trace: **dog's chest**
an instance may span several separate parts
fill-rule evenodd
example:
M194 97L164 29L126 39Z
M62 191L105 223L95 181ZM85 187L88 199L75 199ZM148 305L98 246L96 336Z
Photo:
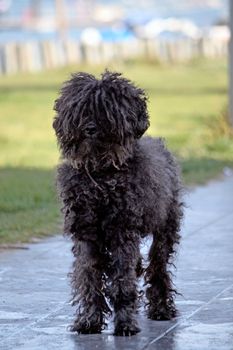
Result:
M105 230L122 225L126 228L132 230L138 229L141 233L145 232L149 232L153 219L153 215L146 215L150 211L146 202L145 197L146 193L141 186L136 184L133 178L126 175L122 176L118 175L99 180L98 183L101 186L99 200L99 207L100 219L102 223L101 227Z
M144 176L140 176L136 173L120 173L100 179L99 184L101 185L102 189L99 202L103 220L106 225L117 226L121 223L126 227L133 230L138 229L141 235L145 236L149 233L154 231L158 227L160 222L164 221L165 206L157 187L150 183L144 172Z

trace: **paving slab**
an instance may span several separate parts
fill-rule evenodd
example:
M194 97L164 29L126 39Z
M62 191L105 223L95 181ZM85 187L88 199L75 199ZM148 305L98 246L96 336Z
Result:
M26 250L6 251L0 252L0 349L7 350L17 349L32 350L44 350L63 349L72 350L117 349L150 350L154 349L167 350L220 350L233 350L233 175L218 181L214 181L205 186L195 188L186 194L187 207L185 211L185 218L182 230L182 241L179 248L175 283L180 294L177 298L176 302L180 315L172 321L150 321L145 316L145 311L142 307L138 316L142 330L138 335L128 338L113 336L113 325L110 319L108 328L100 335L81 335L70 333L66 327L72 322L74 310L70 305L70 289L67 274L70 270L73 258L70 251L71 243L60 235L47 239L35 244L28 244ZM150 243L148 239L142 246L143 253L146 254Z

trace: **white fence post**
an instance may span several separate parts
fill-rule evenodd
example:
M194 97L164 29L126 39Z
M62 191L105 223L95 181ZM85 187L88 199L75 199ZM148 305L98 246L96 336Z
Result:
M158 39L150 39L144 40L140 39L136 39L129 41L116 43L114 42L102 42L97 45L90 45L67 39L68 40L54 40L7 43L0 44L0 75L5 74L13 74L21 71L28 72L32 72L45 69L51 69L69 64L79 64L83 62L93 64L107 63L114 61L119 62L131 59L147 59L152 62L160 61L163 62L179 62L186 61L201 56L213 58L225 57L228 46L226 42L215 42L210 39L203 39L202 43L192 39L178 40L174 42ZM231 88L229 94L231 122L233 126L233 34L229 47L229 79ZM229 3L233 8L233 0ZM231 28L233 25L233 18L231 21Z

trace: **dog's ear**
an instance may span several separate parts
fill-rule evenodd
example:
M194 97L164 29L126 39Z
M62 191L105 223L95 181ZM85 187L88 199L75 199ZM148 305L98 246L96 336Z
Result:
M93 86L97 82L94 76L87 73L80 72L72 75L71 79L64 83L61 89L59 98L55 101L54 108L56 115L53 122L53 127L60 142L62 138L72 138L77 136L78 128L83 118L84 108L87 104L87 100L90 92Z
M61 135L63 131L62 123L63 121L61 117L60 118L59 114L57 114L54 119L52 125L54 129L57 136ZM55 103L56 105L56 100ZM55 107L54 108L55 110Z
M140 138L145 132L148 128L150 124L149 122L149 118L147 110L147 102L146 104L147 99L143 90L140 89L140 93L138 97L138 116L137 121L135 127L135 136L136 138Z
M102 75L102 83L106 88L108 92L110 104L110 107L112 114L118 117L117 128L116 133L120 131L120 127L124 132L122 132L126 135L134 136L135 138L139 138L142 136L149 126L149 119L147 109L147 98L144 90L140 88L133 84L129 79L123 78L121 74L114 72L109 72L107 69ZM119 121L121 118L121 124Z

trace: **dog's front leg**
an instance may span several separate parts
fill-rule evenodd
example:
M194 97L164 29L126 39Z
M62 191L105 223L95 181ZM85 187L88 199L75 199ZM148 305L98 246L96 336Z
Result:
M105 324L105 317L110 311L104 296L104 284L103 275L104 259L100 252L100 248L97 242L87 241L77 241L74 243L73 251L75 258L73 266L72 280L73 294L73 305L78 305L77 316L73 326L71 327L71 331L76 331L83 334L100 333Z
M110 258L109 283L109 293L110 301L114 308L115 314L114 322L115 326L115 335L126 336L134 335L140 331L136 319L136 314L138 302L136 267L140 257L139 244L139 238L134 234L127 233L127 240L124 240L124 237L117 233L113 233L111 239L109 246Z

